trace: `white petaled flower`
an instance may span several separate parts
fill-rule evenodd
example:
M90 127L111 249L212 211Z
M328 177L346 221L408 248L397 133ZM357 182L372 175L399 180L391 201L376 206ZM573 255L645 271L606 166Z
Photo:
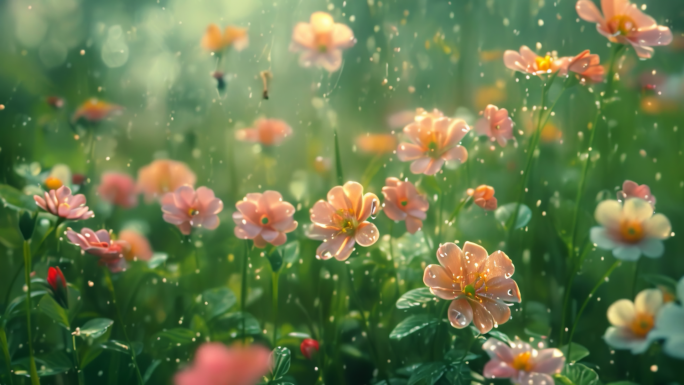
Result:
M591 240L600 248L610 250L617 259L628 261L637 261L642 254L648 257L655 258L662 256L664 249L663 240L670 236L671 228L670 220L662 214L654 214L651 204L644 200L637 198L632 198L625 201L624 205L615 200L607 200L600 203L597 207L595 213L595 219L601 226L593 227L590 234Z
M610 306L607 312L608 321L614 326L609 327L604 334L604 339L608 345L615 349L629 349L634 354L640 354L647 350L654 338L652 331L660 316L659 314L663 304L662 292L657 289L647 289L640 292L636 297L634 302L627 299L622 299L617 301Z
M664 339L663 350L667 355L680 359L684 359L684 277L678 282L677 289L677 294L680 304L672 302L664 305L655 323L655 327L650 336L654 339Z

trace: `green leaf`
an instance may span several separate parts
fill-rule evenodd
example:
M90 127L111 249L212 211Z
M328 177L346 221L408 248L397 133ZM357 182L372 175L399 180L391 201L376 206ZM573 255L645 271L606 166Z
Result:
M655 286L662 286L672 293L676 293L677 281L674 279L664 275L652 273L646 274L640 274L639 277L645 281Z
M148 367L144 374L143 379L143 383L147 383L149 381L157 367L161 364L162 360L158 359L154 359Z
M16 316L25 314L25 310L22 305L20 309L19 306L24 304L26 300L26 295L23 293L16 297L8 304L3 317L2 321L5 322ZM48 292L44 290L36 290L31 292L31 298L33 298L45 295Z
M561 373L570 380L572 384L577 385L599 385L600 383L598 374L592 369L584 365L577 363L573 364L566 364Z
M571 343L570 345L566 345L560 348L566 358L567 362L575 362L580 360L585 357L587 357L590 353L588 349L581 345L576 343ZM572 354L568 357L568 350L569 346L573 346L570 352Z
M444 359L451 362L458 363L477 359L480 355L473 353L469 352L464 356L465 351L461 349L452 349L445 354Z
M272 374L272 380L278 380L282 378L289 371L291 362L291 353L289 349L285 347L276 347L272 353L272 361L273 365Z
M192 319L191 321L190 328L197 333L200 333L200 335L208 336L210 334L208 326L206 322L202 317L197 314L195 314Z
M408 309L413 307L420 306L425 303L436 301L436 297L431 293L429 288L425 287L411 290L405 293L397 300L396 305L397 309Z
M414 315L410 316L398 324L390 334L391 339L399 340L409 335L429 327L433 327L439 324L440 320L432 315L428 314L422 314L418 315Z
M35 226L38 217L36 213L33 217L29 211L25 211L20 215L19 222L19 228L21 233L24 240L30 240L34 232Z
M94 345L86 348L85 352L81 355L80 362L80 368L81 370L85 368L96 358L102 353L103 349L100 345Z
M104 318L96 318L86 322L83 326L79 328L79 336L83 338L97 338L103 335L113 325L114 321L110 319Z
M131 349L129 345L122 341L115 340L111 340L99 345L105 350L115 351L127 355L131 355ZM138 355L142 353L143 346L141 342L135 341L131 343L136 353Z
M447 369L447 363L439 361L441 362L432 362L424 364L414 371L410 378L409 377L408 385L414 385L424 381L428 384L432 385L436 383L442 376Z
M242 321L244 318L245 324L245 334L252 335L261 334L262 332L260 325L257 319L249 313L238 312L234 312L223 315L215 320L214 330L220 330L225 333L238 335L237 333L242 331Z
M42 298L37 307L45 314L58 324L68 330L70 330L70 323L66 312L49 294L45 294Z
M495 330L490 330L487 334L492 337L497 339L510 345L511 341L509 337L505 334L499 331Z
M606 384L609 385L639 385L639 384L629 381L619 381L617 382L613 382Z
M39 377L51 376L69 371L72 367L71 361L67 354L63 351L55 351L44 355L39 355L35 356L35 360L37 369L37 373ZM29 368L29 357L24 357L15 361L11 364L15 366L14 373L21 376L30 377Z
M196 337L196 333L190 329L182 328L174 328L157 333L151 338L154 340L159 340L157 341L165 340L172 343L179 344L188 344L194 342Z
M79 312L82 306L82 300L80 292L74 285L68 283L68 303L69 307L66 311L71 324Z
M283 258L286 263L292 263L296 262L299 258L300 254L300 246L298 240L295 240L279 247L281 254Z
M518 205L518 203L510 203L505 205L498 207L495 212L495 218L501 223L504 228L506 228ZM532 213L529 207L522 203L519 204L518 213L515 224L514 225L514 229L517 229L525 227L528 224L532 217Z
M155 252L152 257L147 263L147 264L150 269L154 269L160 266L166 262L168 258L168 254L159 252Z
M201 301L198 307L201 309L205 319L209 321L225 313L238 302L234 293L228 287L219 287L204 291L201 297Z
M267 252L267 258L269 261L271 266L272 272L278 272L282 266L284 259L280 251L277 247L270 247Z
M553 377L555 385L573 385L572 381L565 376L561 374L554 374Z
M342 186L344 184L343 169L342 171L341 157L339 147L339 143L337 130L335 128L334 133L334 145L335 153L336 167L337 181L338 185Z
M20 210L37 211L37 206L32 197L11 186L4 184L0 184L0 202L2 202L4 206L14 210Z

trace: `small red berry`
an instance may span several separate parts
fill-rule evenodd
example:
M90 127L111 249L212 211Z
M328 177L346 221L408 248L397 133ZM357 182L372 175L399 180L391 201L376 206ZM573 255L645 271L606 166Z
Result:
M307 359L311 360L319 350L319 344L316 340L307 338L303 340L300 346L300 349L302 353Z

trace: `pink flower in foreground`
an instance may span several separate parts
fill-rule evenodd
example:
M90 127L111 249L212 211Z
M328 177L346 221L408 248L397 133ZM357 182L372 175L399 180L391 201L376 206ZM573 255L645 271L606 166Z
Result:
M227 347L220 343L212 342L201 345L196 352L193 364L174 376L174 385L255 385L270 369L271 364L270 351L261 345L253 345L246 347L233 346Z
M604 67L600 65L600 60L599 56L595 54L591 54L589 50L585 50L578 55L570 59L568 63L567 71L577 73L580 77L582 83L585 83L587 79L595 84L603 81L605 71Z
M56 190L52 190L44 193L44 198L34 194L34 199L37 205L44 210L54 215L71 220L83 220L91 218L95 215L86 205L86 198L83 194L72 195L71 191L68 186L63 186Z
M292 134L292 128L284 121L276 119L259 119L253 123L254 128L241 129L236 131L236 138L241 141L259 143L266 146L271 146L278 145L288 136Z
M468 156L467 150L458 144L470 129L463 120L444 117L440 111L434 110L431 114L419 107L413 122L405 127L403 131L413 143L400 143L397 149L397 156L402 161L412 161L410 168L412 173L418 174L435 175L447 160L457 160L461 163L465 162Z
M137 184L139 190L145 194L145 197L148 202L168 192L174 191L179 187L185 185L194 186L196 180L196 176L185 163L171 160L156 160L148 165L141 168L138 172Z
M364 247L372 246L379 239L379 234L375 225L367 221L370 216L375 214L380 207L377 196L371 193L363 194L363 186L356 182L348 182L341 186L334 187L328 192L327 201L319 200L310 211L310 217L313 224L308 235L312 239L324 241L317 249L316 257L325 260L334 257L342 262L350 257L356 243Z
M481 185L474 189L468 189L467 194L473 198L473 202L477 205L486 210L496 210L497 206L497 198L494 197L495 191L493 187L486 185Z
M513 140L513 132L512 130L513 124L512 120L509 116L507 109L504 108L500 109L496 106L491 104L486 106L482 114L482 118L478 120L475 126L475 130L478 135L487 135L492 142L497 141L502 147L506 145L508 140Z
M550 74L563 69L567 67L568 58L556 58L547 53L545 56L539 56L526 46L521 46L520 51L506 50L504 53L504 63L506 67L512 70L535 75Z
M163 196L161 200L163 216L165 221L177 226L183 235L190 235L192 227L213 230L219 226L220 221L217 215L223 210L223 202L219 199L215 197L213 190L203 186L198 188L196 191L191 186L181 186L173 192L168 193Z
M513 264L507 255L501 251L497 251L489 255L483 247L470 242L466 242L462 251L455 243L444 243L436 252L440 265L430 265L426 267L424 274L424 282L437 297L447 300L453 300L448 310L448 317L453 327L458 328L466 328L472 321L481 333L489 332L495 325L500 325L508 321L511 314L509 306L503 301L520 303L521 299L517 283L511 278L515 269Z
M103 229L96 232L88 228L83 228L80 233L74 232L71 228L67 228L67 238L74 244L79 246L82 251L100 258L99 264L108 267L111 271L115 273L124 269L126 265L126 261L124 257L125 252L130 246L127 242L120 240L112 241L109 232Z
M559 349L552 348L537 350L533 348L527 343L523 342L517 338L510 345L490 337L483 345L483 349L491 358L484 368L483 375L486 378L496 379L509 378L513 384L528 385L554 385L554 380L552 375L561 372L565 362L565 357Z
M124 173L108 172L103 174L101 178L102 180L100 185L98 188L98 194L106 201L120 206L124 208L131 208L137 206L138 202L137 192L135 182L132 177Z
M422 220L426 219L426 212L429 208L429 204L426 198L418 193L414 185L408 181L402 181L396 178L391 177L386 179L386 186L381 189L385 199L383 206L383 210L388 217L395 221L400 221L404 220L406 223L406 228L409 233L413 234L420 230L423 224Z
M134 230L126 229L128 230L122 230L119 234L119 240L127 242L129 246L128 248L124 250L124 256L128 261L139 260L147 261L151 259L153 255L153 251L147 238L143 235Z
M619 202L623 202L630 198L639 198L648 202L654 209L656 202L656 197L652 195L650 189L648 185L639 185L631 180L627 180L623 183L622 190L617 192L617 199Z
M339 23L335 23L331 15L325 12L314 12L310 18L310 23L299 22L294 28L290 50L294 52L303 51L299 59L301 66L308 67L314 65L322 67L331 72L338 70L342 63L342 50L351 47L355 44L356 40L351 29L346 25Z
M256 247L263 248L267 242L277 246L284 244L287 239L286 233L294 231L299 223L293 220L295 209L293 205L282 200L282 196L279 192L270 190L263 193L251 193L246 195L244 199L236 203L237 212L233 213L233 219L236 225L234 231L236 236L241 239L252 239Z
M579 0L576 5L576 9L580 17L587 21L596 23L598 32L608 38L612 43L631 44L640 58L650 58L654 51L652 46L669 45L672 40L672 34L669 28L665 26L659 26L654 19L640 11L637 6L626 0L601 0L602 14L591 0Z

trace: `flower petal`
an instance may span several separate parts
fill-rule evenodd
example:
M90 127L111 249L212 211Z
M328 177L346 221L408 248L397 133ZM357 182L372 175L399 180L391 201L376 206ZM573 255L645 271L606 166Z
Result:
M495 338L489 338L482 346L483 351L484 351L488 354L490 358L499 360L505 362L512 362L515 357L512 352L511 347L507 344Z
M630 325L634 319L636 315L636 310L633 302L627 299L622 299L615 302L608 308L607 315L609 322L614 326L621 327Z
M373 223L367 222L363 222L357 227L354 239L360 246L367 247L373 245L379 238L379 233L377 227Z
M653 315L657 315L663 303L663 298L662 291L658 289L645 289L637 294L634 303L634 307L637 313L645 313Z
M498 378L514 378L518 376L518 371L505 362L497 359L491 359L485 366L483 370L483 376L486 378L491 378L493 379Z
M602 24L604 23L604 19L602 14L591 0L579 0L576 5L576 10L580 18L586 21L591 22Z
M607 200L600 202L595 211L595 218L597 222L605 227L610 228L614 227L619 225L622 215L623 207L618 201L614 200Z
M650 258L657 258L662 256L665 250L664 244L662 240L650 238L647 238L638 244L638 247L642 253L646 256Z
M641 254L641 250L639 247L626 245L621 245L613 249L613 254L615 258L626 261L634 261L638 260Z
M653 214L653 209L651 205L646 201L642 199L638 198L631 198L624 202L623 211L623 218L627 220L632 220L641 222L647 220L651 218Z
M659 239L667 239L670 235L671 229L671 225L669 219L664 215L659 213L654 215L650 218L646 220L644 224L645 232L648 237Z
M533 357L530 363L532 367L531 371L540 373L551 374L560 373L565 363L565 358L563 354L559 349L553 348L538 350L538 355Z
M595 243L599 248L609 250L615 249L618 245L610 236L606 228L598 226L591 228L590 232L590 236L592 243Z
M452 301L448 309L448 318L452 326L459 329L465 328L467 326L472 322L473 318L473 310L468 300L464 298L456 299L457 300Z
M473 323L482 334L489 332L494 326L494 321L492 316L488 310L480 302L473 300L467 302L469 302L472 308L473 314Z

